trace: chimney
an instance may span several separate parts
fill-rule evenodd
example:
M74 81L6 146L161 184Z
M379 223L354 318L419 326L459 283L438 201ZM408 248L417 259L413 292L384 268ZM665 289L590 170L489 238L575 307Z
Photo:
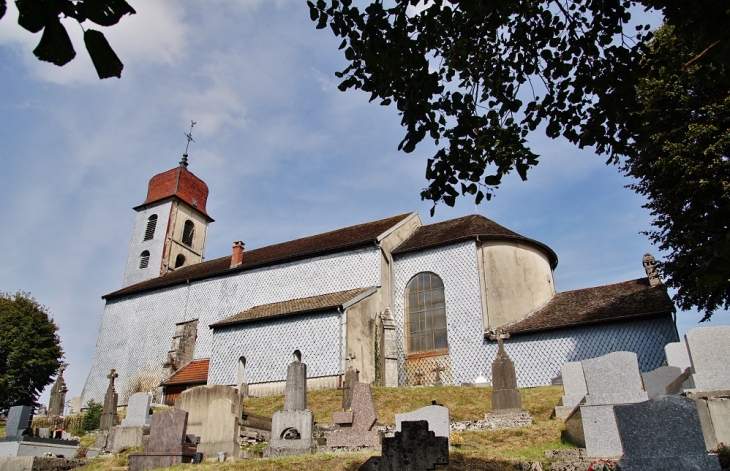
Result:
M230 269L241 265L243 261L245 244L241 241L237 241L233 243L232 251L232 255Z

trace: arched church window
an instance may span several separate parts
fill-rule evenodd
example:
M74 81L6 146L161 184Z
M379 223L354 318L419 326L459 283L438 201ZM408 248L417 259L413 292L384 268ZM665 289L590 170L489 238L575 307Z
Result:
M144 241L152 240L154 236L155 231L158 217L155 213L154 215L149 216L143 240Z
M178 268L184 266L186 260L184 255L182 254L178 254L175 261L175 268Z
M192 247L195 229L194 224L191 220L186 220L184 224L182 239L183 244L187 245Z
M146 250L140 254L140 258L139 267L140 269L144 269L148 267L149 264L150 252Z
M416 353L444 349L448 348L444 290L443 282L438 276L432 273L424 272L416 275L409 283L406 289L405 300L405 330L408 353Z

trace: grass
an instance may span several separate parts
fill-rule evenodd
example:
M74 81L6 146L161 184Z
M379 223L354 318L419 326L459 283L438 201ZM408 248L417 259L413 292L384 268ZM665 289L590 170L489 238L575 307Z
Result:
M534 420L533 425L516 429L507 429L492 431L466 431L459 434L464 444L451 450L449 466L438 469L463 471L477 469L488 471L504 471L513 469L511 462L517 460L546 462L544 451L550 449L569 448L573 446L561 442L562 421L549 418L562 393L562 386L520 389L524 409L530 412ZM372 387L379 424L395 424L395 413L408 412L430 404L432 400L449 408L452 418L458 421L481 420L486 412L491 412L491 388L446 387L396 388ZM262 471L267 470L312 471L357 470L372 454L364 453L346 454L320 454L261 460L248 460L243 462L209 463L195 465L194 470L237 471L241 470ZM333 413L341 408L341 391L330 389L308 392L308 408L314 412L316 422L331 423ZM283 408L284 395L247 399L244 405L245 412L268 416ZM124 453L112 458L94 460L93 464L80 469L87 471L113 471L128 465L128 455ZM192 465L183 465L168 469L193 471Z
M5 437L5 426L3 425L4 426L0 426L0 437Z

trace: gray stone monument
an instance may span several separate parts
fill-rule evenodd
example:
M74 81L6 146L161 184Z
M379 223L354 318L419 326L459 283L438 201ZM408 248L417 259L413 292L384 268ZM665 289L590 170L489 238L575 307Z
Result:
M707 454L704 440L696 405L692 399L678 396L661 396L642 403L615 406L614 411L625 456L619 461L623 471L720 471L720 466L717 456Z
M284 410L275 412L272 418L272 429L270 446L265 453L269 456L284 456L311 452L314 445L312 434L314 423L312 411L306 409L306 365L295 357L294 361L288 366L287 373Z
M561 370L564 393L562 397L561 405L555 407L555 414L557 418L564 420L583 399L588 393L582 366L580 362L568 362L563 365Z
M692 374L691 379L694 391L709 391L730 390L730 340L730 326L716 326L714 327L700 327L692 329L685 335L686 343L692 365Z
M516 375L514 364L509 357L504 349L503 340L509 338L509 334L498 329L495 335L490 336L491 340L498 340L498 352L492 366L492 379L493 383L492 402L492 409L494 413L511 412L518 412L522 411L521 397L517 388Z
M118 421L117 409L118 395L115 390L114 385L114 381L118 376L115 369L112 369L110 373L107 377L110 381L105 395L101 418L100 421L100 430L108 430L113 426L117 425Z
M636 354L632 352L613 352L598 358L583 360L582 364L588 393L585 397L585 403L576 407L566 420L566 435L573 443L586 448L586 453L589 458L620 458L623 453L613 410L614 405L640 402L648 400L648 395L642 388L642 383Z
M352 412L340 412L334 414L334 422L342 428L331 433L327 439L327 445L331 447L370 447L379 446L382 438L380 432L371 430L377 419L377 415L369 383L356 383L353 388Z
M383 438L382 447L382 456L369 458L358 470L362 471L419 471L434 470L437 465L449 465L449 447L447 438L435 436L434 432L429 430L427 421L416 421L414 422L402 422L402 431L394 433L394 437Z
M32 414L32 406L14 406L9 409L5 430L6 438L10 440L20 440L24 432L31 426Z
M140 392L130 395L128 402L126 416L122 421L121 425L124 427L139 426L149 426L151 422L150 405L151 407L151 397L148 393Z
M675 366L663 366L651 371L641 374L645 390L647 393L650 399L663 395L670 394L667 389L673 382L682 375L682 370Z
M56 419L59 417L64 415L65 397L68 390L63 377L63 373L69 364L61 363L61 364L58 370L58 375L50 393L48 413L49 420L50 418Z
M187 440L187 419L188 413L181 409L174 408L153 415L150 431L149 441L143 453L134 453L130 455L129 471L140 471L148 469L164 468L191 462L196 451L196 446Z
M674 342L666 344L664 348L668 367L669 366L674 366L679 368L683 371L687 368L691 368L691 364L686 344L683 340L679 342Z
M74 397L71 399L71 403L69 415L75 415L80 414L83 406L83 398L81 397Z
M399 414L395 414L396 430L398 432L402 431L402 424L405 422L412 422L425 420L428 424L428 429L434 433L436 437L443 437L447 439L450 446L450 417L448 408L438 405L430 405L408 413Z

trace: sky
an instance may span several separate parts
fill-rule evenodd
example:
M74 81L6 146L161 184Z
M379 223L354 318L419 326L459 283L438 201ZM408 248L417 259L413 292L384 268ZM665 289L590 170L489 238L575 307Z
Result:
M648 252L661 259L662 255L640 231L650 230L651 216L642 206L646 201L624 186L632 182L594 153L537 133L528 137L541 162L523 183L515 174L507 177L492 200L477 207L465 196L452 208L439 204L433 218L428 215L432 204L420 200L420 191L426 186L425 165L435 148L424 142L410 155L396 150L404 134L396 109L368 103L368 95L359 91L339 92L334 74L346 64L332 31L314 29L305 0L208 0L129 0L138 13L103 31L125 66L121 79L99 80L83 45L81 27L64 19L78 56L63 68L36 60L32 52L40 38L19 27L13 1L0 24L0 198L4 215L0 237L0 292L28 291L48 309L58 326L68 368L64 374L69 398L80 395L91 363L104 306L101 296L120 288L137 206L144 201L150 177L177 166L184 150L191 119L197 122L189 152L189 169L209 185L208 213L216 220L210 226L205 255L208 260L230 254L233 241L244 240L247 250L416 210L425 224L478 213L514 231L547 244L559 255L554 281L559 292L645 277L641 256ZM699 312L677 312L679 335L698 325ZM709 325L730 324L730 313L719 312ZM46 404L50 385L40 399Z

